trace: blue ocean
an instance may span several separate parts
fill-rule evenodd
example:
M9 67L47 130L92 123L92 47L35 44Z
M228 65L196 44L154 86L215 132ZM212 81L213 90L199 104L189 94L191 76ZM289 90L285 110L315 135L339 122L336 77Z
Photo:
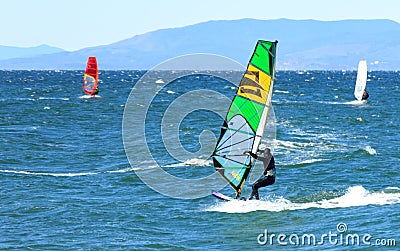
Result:
M190 72L172 82L168 80L175 72L159 71L138 90L138 83L146 71L100 71L99 97L93 98L84 95L81 88L83 71L0 71L0 250L285 250L297 248L304 250L398 250L400 245L400 72L368 71L367 89L370 95L366 103L355 103L353 94L356 77L356 71L277 71L275 79L271 111L262 145L271 148L276 161L277 175L276 184L260 189L260 201L221 201L211 195L212 186L202 181L215 172L210 156L228 108L226 104L236 93L236 86L222 77L234 76L239 80L243 72L219 72L217 76ZM249 196L251 184L262 172L257 164L243 190L242 196ZM234 197L234 190L228 185L218 189L224 194ZM219 184L224 180L214 175L212 181ZM153 171L161 169L165 176L161 176ZM213 97L217 92L227 98ZM184 96L194 91L195 97ZM147 96L156 89L154 96Z

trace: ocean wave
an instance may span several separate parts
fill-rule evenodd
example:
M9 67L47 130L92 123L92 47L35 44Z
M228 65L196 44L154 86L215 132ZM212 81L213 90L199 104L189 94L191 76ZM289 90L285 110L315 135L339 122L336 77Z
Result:
M167 168L169 167L173 167L190 166L208 166L212 164L211 160L200 159L198 158L193 158L180 163L173 164L162 166Z
M40 176L44 176L63 177L70 177L83 176L94 175L101 174L98 172L91 172L73 173L55 173L37 172L27 171L9 170L0 170L0 172L5 173L20 174L25 175Z
M371 205L383 205L400 204L400 192L386 192L386 190L378 192L371 192L360 186L353 186L348 188L345 194L336 198L319 200L320 201L301 203L294 203L282 197L261 199L262 200L242 201L237 200L225 202L220 202L207 208L206 211L212 211L230 213L246 213L256 211L272 211L277 212L289 210L303 210L313 208L318 208L327 209L338 208L355 207Z
M86 99L97 98L101 98L101 96L99 95L93 95L95 96L91 95L83 95L78 98L82 99Z
M385 190L385 192L396 191L400 191L400 188L398 187L386 187Z
M22 101L36 101L36 99L34 98L15 98L15 100Z
M309 159L302 161L296 164L300 165L305 164L310 164L324 161L328 161L330 159Z
M377 153L375 149L368 145L369 146L367 146L363 149L371 155L376 155Z
M63 97L39 97L38 100L58 100L69 101L70 99L71 98Z
M357 100L352 100L354 101L350 101L342 103L342 104L351 105L362 105L366 104L366 101L364 100L361 101Z
M281 147L288 148L297 149L302 148L315 146L316 144L313 142L309 142L305 143L301 142L285 141L281 140L275 140L277 147Z
M154 164L154 161L143 161L142 164L144 164L143 167L136 167L128 168L120 170L112 171L108 171L109 173L113 172L114 173L120 172L139 171L144 171L153 169L158 168L172 168L177 167L198 166L210 166L212 163L212 161L208 159L204 159L194 158L193 159L189 159L183 162L175 163L161 166L157 164Z
M142 168L136 168L130 167L128 168L121 169L117 170L114 170L102 172L91 172L71 173L57 173L37 172L30 171L10 170L0 170L0 172L5 173L20 174L24 175L41 176L65 177L72 177L85 176L102 174L109 173L124 173L139 170L143 170L151 168L152 167ZM157 167L159 166L155 166L153 167Z
M128 167L130 168L126 168L117 170L106 171L105 173L125 173L135 171L135 168L131 167Z
M361 101L355 100L351 100L353 101L347 101L343 102L337 101L313 101L313 102L322 104L335 105L365 105L366 103L366 101L365 100ZM340 97L336 96L333 98L337 99Z
M289 91L275 90L273 91L276 93L281 93L288 94L289 92Z

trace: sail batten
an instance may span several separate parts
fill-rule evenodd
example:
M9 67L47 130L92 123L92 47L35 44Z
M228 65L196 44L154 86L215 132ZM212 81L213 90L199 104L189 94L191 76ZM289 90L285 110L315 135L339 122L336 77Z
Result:
M229 146L227 146L223 148L219 148L218 150L220 153L220 151L228 148L229 147L234 146L246 141L251 139L255 137L249 137L251 138L244 139L240 141L236 142Z
M217 171L219 168L220 170L225 169L235 169L238 167L236 166L225 166L222 168L223 167L217 168L216 167ZM242 164L242 163L235 160L231 158L221 157L223 158L224 158L229 161L243 165ZM248 167L248 165L245 166ZM240 155L235 155L238 156ZM218 156L220 157L222 156Z
M250 156L242 154L245 151L250 151L254 153L257 151L263 134L271 102L275 67L275 58L277 41L272 42L270 41L259 40L250 59L245 72L238 87L237 92L233 99L221 129L221 133L216 145L213 155L213 159L214 167L235 191L238 197L254 163L254 159Z
M231 129L233 128L223 127L225 129L235 131L242 133L248 134L251 135L255 135L251 133L246 131L237 130Z

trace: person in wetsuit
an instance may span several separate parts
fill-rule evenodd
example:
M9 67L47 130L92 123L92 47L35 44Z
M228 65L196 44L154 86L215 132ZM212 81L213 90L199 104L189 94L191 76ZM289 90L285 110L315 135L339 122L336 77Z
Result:
M364 92L362 96L362 100L367 100L369 96L368 92L365 90L364 91Z
M93 95L98 95L99 91L99 90L98 86L95 91L92 95L95 96Z
M249 200L253 199L254 196L256 198L255 199L259 200L259 195L258 190L259 188L271 185L275 183L275 179L276 173L274 157L272 155L270 151L271 150L267 148L263 150L258 150L257 153L263 153L264 156L258 155L255 154L249 151L246 151L242 154L248 154L254 158L263 162L264 167L264 171L263 173L264 177L262 177L255 182L252 186L252 192L249 198Z

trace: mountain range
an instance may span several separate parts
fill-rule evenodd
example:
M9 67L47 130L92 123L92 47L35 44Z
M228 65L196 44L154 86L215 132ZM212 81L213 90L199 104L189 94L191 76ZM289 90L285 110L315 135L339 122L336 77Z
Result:
M25 58L34 57L40 55L52 54L55 53L64 52L64 50L59 48L46 45L41 45L34 47L25 47L27 48L22 47L2 46L0 44L0 60L2 60L14 58Z
M400 24L390 20L353 20L331 21L275 19L273 20L239 19L241 20L228 20L210 21L182 27L162 29L135 36L131 38L107 45L92 47L70 52L55 47L53 52L40 53L40 47L32 48L35 53L18 54L14 52L14 58L10 58L11 53L3 52L4 47L0 47L0 69L84 69L88 56L96 56L101 70L140 69L149 69L167 59L185 54L196 53L209 53L216 54L231 58L246 65L258 39L271 40L278 40L277 59L277 70L351 70L356 68L360 59L366 59L369 64L368 68L372 70L393 70L400 69Z

